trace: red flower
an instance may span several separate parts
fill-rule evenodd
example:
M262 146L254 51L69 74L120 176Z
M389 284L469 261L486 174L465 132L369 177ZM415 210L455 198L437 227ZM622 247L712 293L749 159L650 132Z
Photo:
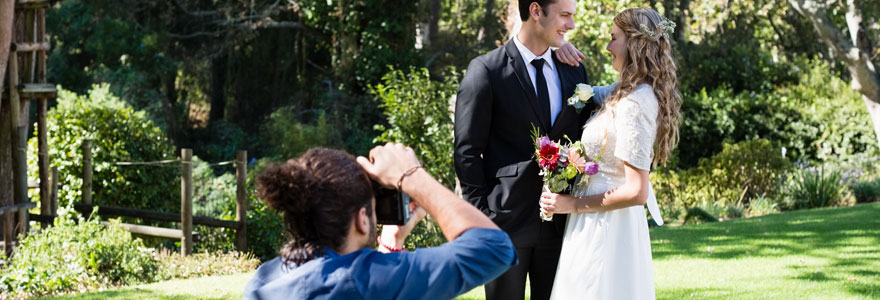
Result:
M539 162L539 167L547 169L551 171L555 171L558 167L558 161L560 157L558 151L559 153L559 147L553 143L542 145L539 154L540 159Z

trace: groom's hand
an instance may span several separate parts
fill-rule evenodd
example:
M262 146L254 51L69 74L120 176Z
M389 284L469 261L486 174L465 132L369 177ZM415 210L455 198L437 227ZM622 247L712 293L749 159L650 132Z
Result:
M559 61L572 66L576 67L579 65L579 61L584 59L585 55L574 47L573 45L566 41L563 41L561 46L555 52L556 56Z

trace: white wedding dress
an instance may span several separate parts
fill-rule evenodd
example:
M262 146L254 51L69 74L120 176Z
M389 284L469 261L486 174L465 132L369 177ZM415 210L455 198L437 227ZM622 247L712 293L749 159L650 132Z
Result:
M626 208L597 213L569 214L551 299L655 299L649 232L644 206L633 206ZM612 109L608 109L592 118L584 128L581 140L586 147L586 153L590 158L599 155L605 142L605 150L600 160L598 174L590 176L588 184L574 187L572 194L578 196L601 194L625 184L624 161L641 170L650 170L652 151L657 129L656 121L659 109L658 102L650 85L642 84L629 95L616 103ZM597 95L610 92L610 87L598 88Z

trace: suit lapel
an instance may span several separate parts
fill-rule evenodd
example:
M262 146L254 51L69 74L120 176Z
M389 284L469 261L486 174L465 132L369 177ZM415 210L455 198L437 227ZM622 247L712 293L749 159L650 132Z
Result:
M540 109L534 87L529 76L528 72L522 57L513 41L511 39L505 46L508 58L508 62L511 66L524 92L527 97L527 101L531 107L535 117L539 120L540 126L543 130L543 132L548 133L550 132L550 121L540 113Z
M569 82L569 78L563 70L569 66L564 64L557 59L554 52L552 56L556 67L557 75L559 77L561 102L562 108L550 131L550 136L556 138L561 138L562 131L567 127L566 123L570 122L570 119L577 116L577 114L573 107L569 106L567 103L567 99L572 95L574 83Z

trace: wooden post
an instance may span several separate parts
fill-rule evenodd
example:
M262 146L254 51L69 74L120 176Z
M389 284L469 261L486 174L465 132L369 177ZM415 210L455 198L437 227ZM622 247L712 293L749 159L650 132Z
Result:
M247 152L243 150L242 151L238 151L236 161L236 181L237 185L236 200L236 221L239 222L239 227L237 231L236 242L238 250L242 252L246 251L247 230L246 226L248 205L247 186Z
M51 215L51 191L49 167L49 160L47 146L46 108L47 102L46 98L40 98L38 101L38 108L37 112L38 116L38 154L39 174L40 180L39 184L40 196L40 215ZM42 222L42 227L44 228L49 224L46 222Z
M58 183L59 179L57 167L52 167L51 192L51 197L50 195L51 203L51 208L50 212L52 216L57 216L58 204Z
M29 226L29 218L28 208L22 207L17 210L18 216L18 225L17 227L19 236L23 237L27 234Z
M14 233L13 229L14 219L14 211L6 211L3 215L3 237L4 237L6 257L11 257L13 252L13 245Z
M181 149L181 164L182 169L181 176L181 220L183 235L181 242L181 254L184 256L191 254L193 246L192 235L192 196L193 192L192 181L192 149Z
M92 155L91 151L92 145L92 140L84 140L82 145L83 151L83 173L82 196L82 200L84 204L92 204Z
M24 137L22 135L21 120L21 105L18 88L19 84L18 63L17 54L14 50L9 53L8 70L9 86L10 114L9 114L11 129L11 149L13 176L13 203L17 204L27 202L26 153L26 147L23 143Z

